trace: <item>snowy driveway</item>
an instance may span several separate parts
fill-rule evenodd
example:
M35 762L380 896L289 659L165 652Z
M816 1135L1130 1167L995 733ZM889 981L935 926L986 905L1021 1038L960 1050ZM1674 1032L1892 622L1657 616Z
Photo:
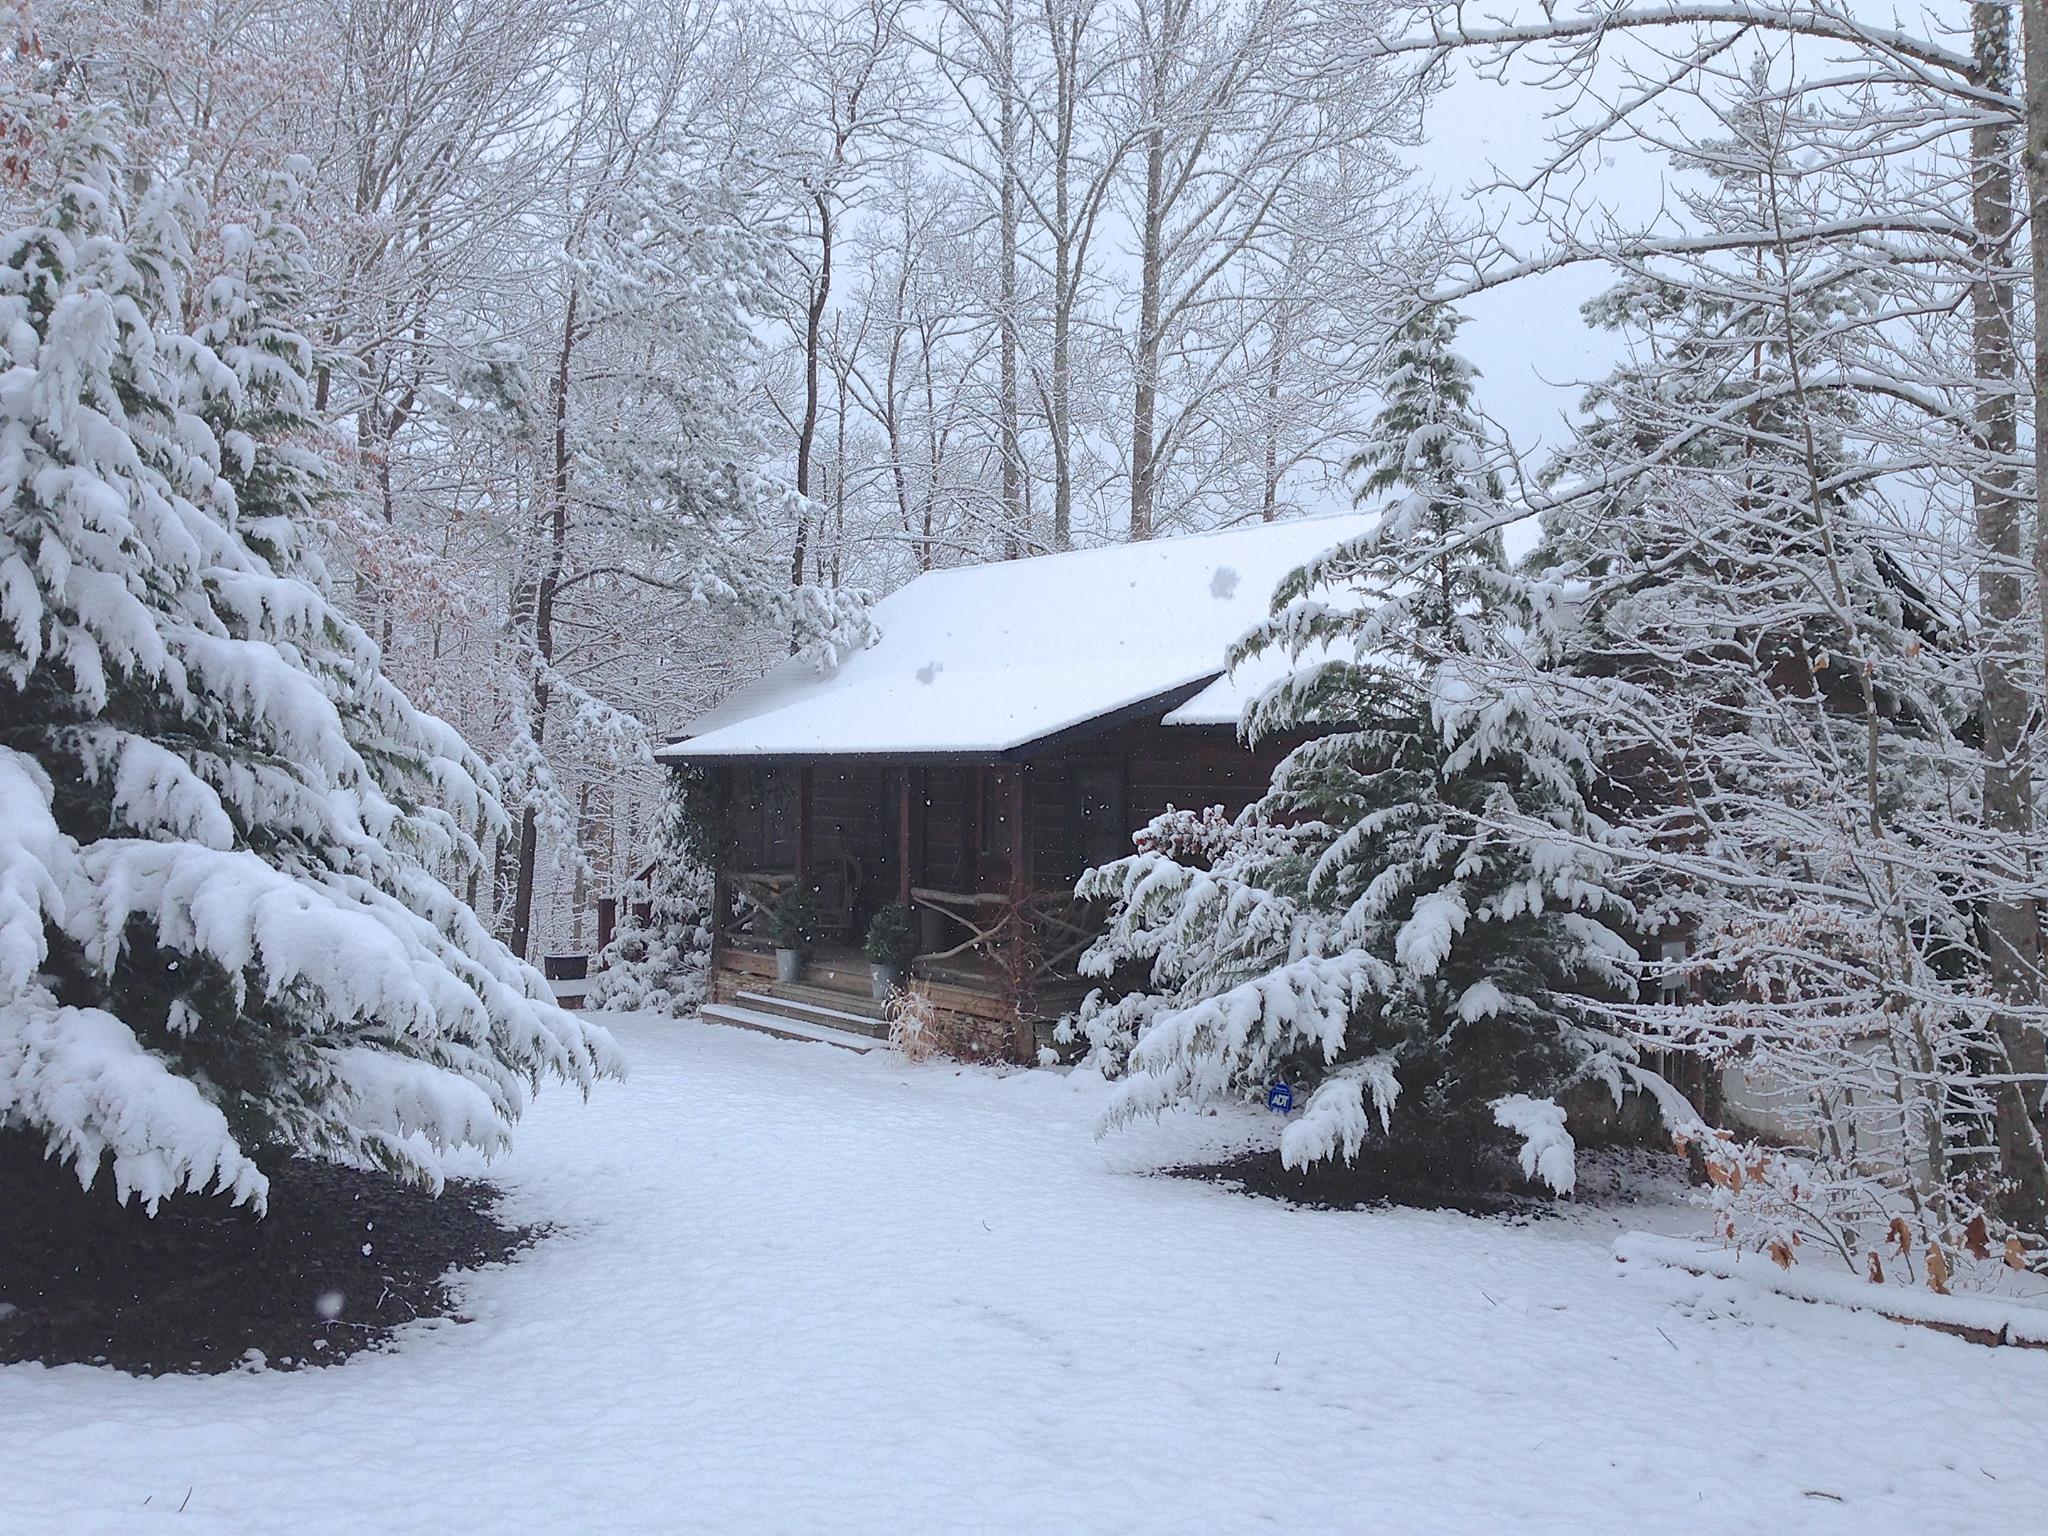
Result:
M398 1351L328 1371L140 1382L84 1367L0 1369L0 1532L16 1536L164 1530L288 1536L567 1532L922 1532L1761 1533L2035 1529L2048 1495L2048 1353L1993 1351L1886 1323L1773 1300L1739 1301L1725 1285L1617 1267L1597 1223L1514 1227L1452 1215L1298 1211L1128 1169L1214 1124L1185 1120L1098 1142L1089 1134L1097 1087L1040 1072L995 1078L697 1025L628 1019L618 1031L635 1071L585 1105L545 1094L501 1171L513 1216L572 1228L470 1288L474 1323L423 1328Z

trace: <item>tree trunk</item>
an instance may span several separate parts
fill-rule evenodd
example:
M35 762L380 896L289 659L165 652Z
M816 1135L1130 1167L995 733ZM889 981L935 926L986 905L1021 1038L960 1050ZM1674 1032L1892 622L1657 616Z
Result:
M1161 338L1158 333L1160 320L1163 250L1164 149L1163 126L1155 120L1147 130L1140 258L1140 306L1135 352L1129 539L1136 541L1150 538L1154 531L1154 437ZM1164 105L1155 101L1153 111L1162 110Z
M578 858L573 881L570 919L571 923L569 953L584 953L585 911L590 896L587 859ZM586 851L594 841L590 808L591 786L587 781L579 786L576 825L579 842Z
M1001 492L1005 519L1005 553L1011 559L1025 551L1026 517L1022 489L1021 436L1019 425L1018 282L1019 199L1017 185L1018 138L1014 0L1003 0L999 92L999 120L1000 190L999 199L1000 407Z
M833 535L829 568L829 583L836 588L843 582L846 535L845 519L847 478L847 380L843 367L851 366L840 361L838 348L835 344L835 429L832 480Z
M533 609L533 650L541 662L552 662L555 648L553 625L555 596L566 565L570 460L567 439L568 398L578 315L578 292L572 287L567 300L551 406L553 415L552 470L550 478L548 560L536 587ZM528 958L537 855L537 817L530 802L521 814L511 929L510 948L522 958ZM533 683L531 731L536 751L544 740L552 689L542 668L536 667Z
M889 454L892 486L900 524L907 536L915 532L904 465L902 433L899 406L899 389L903 332L901 320L903 308L901 279L899 279L894 328L885 380L883 425Z
M813 199L819 219L820 265L807 305L804 340L805 358L805 409L797 440L795 487L799 497L810 497L813 453L821 406L821 377L822 321L829 299L832 277L834 230L830 195L820 192ZM800 512L791 565L791 586L804 586L809 533L808 514Z
M1072 544L1071 381L1071 326L1077 275L1074 271L1074 237L1071 225L1073 123L1076 110L1078 42L1070 52L1056 12L1048 10L1047 29L1054 56L1056 133L1052 167L1054 208L1053 253L1054 266L1050 397L1050 432L1054 474L1053 549L1065 550Z
M926 448L927 474L922 501L922 526L918 552L919 570L928 571L934 568L934 542L936 534L936 502L942 461L943 439L938 426L935 379L931 365L932 337L928 330L920 336L920 368L925 406Z
M2026 735L2033 704L2022 681L2034 642L2022 636L2029 619L2025 578L2032 552L2024 548L2024 494L2015 477L2018 449L2018 376L2010 263L2013 218L2013 137L2007 124L1990 118L1972 127L1974 256L1978 265L1972 292L1974 365L1981 389L1974 432L1985 462L1973 479L1975 534L1986 564L1981 574L1984 815L1990 829L2011 846L2024 847L2032 834L2031 769ZM1998 996L2015 1007L1994 1020L2012 1072L2024 1076L2042 1071L2042 1038L2017 1010L2041 1001L2038 913L2029 899L1995 896L1985 904L1983 923L1990 980ZM2036 1232L2048 1226L2048 1161L2044 1161L2038 1109L2018 1083L2007 1082L1996 1101L1996 1131L2001 1172L2011 1184L2003 1215ZM2013 65L2010 13L2001 3L1972 5L1973 48L1979 86L2010 91ZM2023 872L2012 869L2006 876L2017 885Z
M1051 429L1054 481L1053 548L1060 551L1071 547L1073 490L1071 434L1071 315L1069 253L1063 237L1055 252L1055 296L1051 367ZM1064 186L1057 195L1063 204L1066 195Z
M1264 439L1263 488L1261 511L1262 522L1276 521L1278 509L1277 494L1280 481L1280 406L1285 329L1284 318L1277 314L1271 329L1271 340L1264 394L1264 420L1262 424Z
M2024 61L2024 142L2022 156L2029 213L2029 265L2032 288L2034 421L2037 437L2048 417L2043 405L2048 389L2048 0L2023 0L2020 7ZM2048 593L2048 516L2048 454L2034 453L2035 514L2033 564L2037 592ZM2044 692L2048 692L2048 603L2036 605L2042 630Z

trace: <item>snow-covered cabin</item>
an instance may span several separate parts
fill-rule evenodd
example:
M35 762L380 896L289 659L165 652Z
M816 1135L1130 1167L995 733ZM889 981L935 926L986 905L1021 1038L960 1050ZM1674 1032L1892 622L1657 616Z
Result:
M1013 1054L1028 1059L1043 1028L1079 995L1073 967L1098 918L1072 897L1079 872L1130 851L1132 834L1168 806L1240 808L1263 790L1286 743L1247 749L1236 732L1244 702L1282 667L1270 657L1226 676L1226 649L1267 613L1276 584L1299 564L1368 526L1360 515L1300 520L927 573L888 596L874 611L881 639L824 674L797 660L781 665L688 726L659 756L718 774L730 812L730 840L719 859L722 923L714 947L714 1013L768 1027L859 1028L879 1019L861 944L874 913L897 900L917 914L917 982L935 1006L1003 1033ZM778 982L768 915L780 894L799 882L812 892L819 929L799 983Z

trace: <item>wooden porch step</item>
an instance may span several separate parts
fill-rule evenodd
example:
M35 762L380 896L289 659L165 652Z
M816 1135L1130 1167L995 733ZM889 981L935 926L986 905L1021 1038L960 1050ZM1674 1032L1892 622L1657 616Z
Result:
M870 979L863 973L858 987L831 985L807 972L804 980L796 983L784 983L771 977L749 980L743 989L758 995L828 1007L878 1021L884 1017L882 1004L873 999Z
M832 1003L826 1004L766 989L737 991L732 1003L761 1012L776 1013L863 1033L878 1032L886 1036L886 1021L878 1005L872 1012L841 1006L855 1000L834 994Z
M860 996L870 996L871 973L867 962L826 959L813 956L806 959L803 968L804 980L796 985L838 993L850 993Z
M821 1043L860 1053L886 1048L887 1040L777 1014L772 1014L731 1004L712 1003L700 1007L699 1017L707 1021L750 1030L784 1039Z

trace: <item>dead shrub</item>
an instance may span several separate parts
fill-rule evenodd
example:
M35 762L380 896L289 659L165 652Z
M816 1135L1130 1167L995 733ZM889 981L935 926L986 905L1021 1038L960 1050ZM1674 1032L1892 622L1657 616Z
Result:
M913 1062L939 1057L975 1065L1009 1060L1009 1032L1002 1024L939 1008L926 993L913 987L894 990L885 1005L891 1046Z

